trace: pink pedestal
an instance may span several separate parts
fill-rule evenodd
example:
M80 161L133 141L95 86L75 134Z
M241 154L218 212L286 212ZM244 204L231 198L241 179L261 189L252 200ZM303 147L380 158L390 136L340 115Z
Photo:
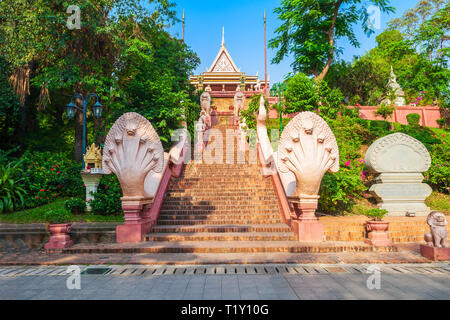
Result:
M127 198L122 198L122 208L124 212L125 224L116 227L116 239L117 243L125 243L130 242L135 243L142 242L144 238L145 234L149 232L152 226L152 221L146 215L147 210L147 206L151 206L152 199L137 198L133 199Z
M321 242L323 239L323 225L318 220L314 222L302 222L294 219L291 223L293 229L297 236L298 241L311 242Z
M368 234L368 239L365 240L365 242L371 245L376 246L392 246L393 244L391 240L390 240L388 236L388 232L389 222L383 221L368 221L366 226L369 233Z
M69 234L71 227L71 222L66 224L49 224L49 230L51 235L48 242L44 246L45 249L50 250L61 249L69 247L73 245L73 241L70 238Z
M450 261L450 248L438 248L426 245L421 245L420 248L421 255L431 260L442 261Z
M379 247L386 246L392 246L393 244L391 240L389 240L387 233L381 232L372 232L368 234L368 239L365 240L366 243L375 246L381 246Z
M319 242L323 241L323 225L319 221L315 214L318 204L319 196L310 196L312 197L304 198L290 197L289 199L293 206L294 210L295 216L293 216L291 222L291 226L296 234L299 241L310 242Z

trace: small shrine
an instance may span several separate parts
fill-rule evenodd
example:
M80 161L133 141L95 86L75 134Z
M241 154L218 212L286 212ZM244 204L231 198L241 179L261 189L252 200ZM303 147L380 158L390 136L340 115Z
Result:
M397 81L397 78L393 70L393 68L391 65L391 73L390 78L388 84L389 89L393 92L395 93L395 100L391 102L390 96L381 102L390 105L401 106L405 106L406 104L405 97L405 93L400 86Z
M102 152L100 147L97 147L94 143L89 147L87 148L86 153L84 156L84 160L86 168L102 169Z

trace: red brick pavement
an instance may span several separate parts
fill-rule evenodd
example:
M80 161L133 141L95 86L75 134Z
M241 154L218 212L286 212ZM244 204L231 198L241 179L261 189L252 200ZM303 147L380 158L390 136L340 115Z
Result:
M228 254L194 253L171 254L165 253L122 254L118 253L70 254L59 254L55 253L51 254L41 252L19 253L0 253L0 265L62 265L85 264L123 264L160 265L209 264L255 264L278 263L322 264L337 264L341 263L352 264L356 264L369 263L373 264L402 263L426 263L431 261L421 256L419 252L419 244L414 243L398 245L398 252L354 252L308 253L284 253L280 252L260 253L234 253Z

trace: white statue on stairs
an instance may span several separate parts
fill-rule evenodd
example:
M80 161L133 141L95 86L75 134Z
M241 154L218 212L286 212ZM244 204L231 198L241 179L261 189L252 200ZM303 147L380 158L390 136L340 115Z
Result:
M255 86L254 85L255 91L259 92L257 91L261 91L261 80L259 79L257 79L257 82Z

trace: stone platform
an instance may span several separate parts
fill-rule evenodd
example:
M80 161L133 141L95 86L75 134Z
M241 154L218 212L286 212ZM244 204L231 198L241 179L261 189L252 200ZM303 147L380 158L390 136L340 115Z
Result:
M432 261L420 255L419 244L397 244L393 250L380 249L365 251L330 251L321 253L305 252L301 253L279 252L264 252L260 253L244 252L234 252L226 254L208 253L200 253L196 252L190 253L121 253L118 246L115 253L108 252L107 248L97 248L96 253L71 253L67 252L60 254L52 254L35 251L24 253L0 253L0 265L62 265L85 264L96 264L100 265L111 264L161 265L200 265L205 264L209 265L216 264L276 264L285 263L292 264L296 263L315 264L337 264L348 263L361 264L365 263L372 264L405 263L428 263ZM362 243L360 248L365 247Z
M437 261L450 261L450 248L440 248L434 247L427 245L421 245L420 247L420 251L423 256L429 259Z
M368 218L364 216L346 216L342 217L324 216L319 218L324 227L325 241L364 241L366 238L366 233L365 224ZM386 217L382 220L389 221L389 228L388 233L390 238L394 244L399 243L408 243L412 242L419 243L424 243L424 234L429 232L429 227L426 222L426 217ZM447 229L450 234L450 225L447 225Z

